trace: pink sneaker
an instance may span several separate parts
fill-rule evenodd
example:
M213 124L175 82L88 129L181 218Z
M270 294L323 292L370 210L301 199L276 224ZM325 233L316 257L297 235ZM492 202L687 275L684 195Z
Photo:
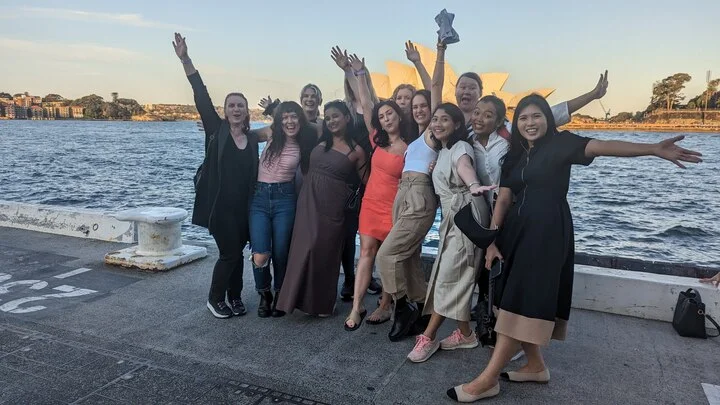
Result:
M412 351L408 354L407 358L412 362L418 363L423 362L429 359L438 349L440 345L439 341L437 339L433 340L420 333L416 338L416 343Z
M470 336L465 337L459 329L455 329L450 336L444 339L440 343L440 348L443 350L468 349L474 348L478 346L478 342L475 334L473 330Z

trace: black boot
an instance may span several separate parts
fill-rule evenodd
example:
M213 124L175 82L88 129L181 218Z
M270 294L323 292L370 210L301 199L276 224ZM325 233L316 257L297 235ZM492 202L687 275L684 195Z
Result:
M286 314L284 311L278 310L276 308L279 297L279 292L276 292L273 298L272 303L272 311L271 315L276 318L284 316Z
M340 295L343 302L348 302L352 301L354 293L354 277L350 278L346 277L343 284Z
M419 316L420 312L416 306L410 303L408 303L406 297L404 297L397 300L395 304L394 321L388 336L391 342L397 342L405 337L413 326Z
M424 307L424 303L416 303L420 315L413 325L409 333L411 335L415 336L423 333L427 327L430 321L431 315L422 315Z
M272 293L269 291L264 292L260 293L260 302L258 308L258 317L265 318L270 317L272 312L271 305L272 305L273 297Z

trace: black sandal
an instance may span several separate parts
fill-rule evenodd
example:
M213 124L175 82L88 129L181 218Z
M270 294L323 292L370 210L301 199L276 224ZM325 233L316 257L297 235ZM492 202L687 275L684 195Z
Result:
M358 329L361 325L364 319L367 314L367 310L365 308L363 311L359 313L359 321L355 322L354 319L351 319L352 316L354 312L352 309L350 315L345 319L344 328L347 331L354 331ZM356 323L353 327L347 326L347 322L352 320Z

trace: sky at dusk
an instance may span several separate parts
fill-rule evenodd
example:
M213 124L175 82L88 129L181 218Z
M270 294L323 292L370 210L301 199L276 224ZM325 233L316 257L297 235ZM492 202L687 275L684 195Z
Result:
M403 42L409 39L433 48L437 29L434 17L443 7L456 15L454 25L462 41L449 46L445 59L458 74L466 71L511 73L504 90L514 92L543 87L556 88L550 102L566 100L593 88L602 69L610 70L610 89L602 103L613 112L644 110L649 101L653 82L677 72L687 72L694 78L685 91L688 98L699 94L705 87L705 71L710 70L720 78L720 1L614 0L594 2L564 0L466 1L389 1L367 0L360 2L277 0L273 2L223 1L137 1L107 2L70 0L56 1L0 1L0 91L15 93L27 91L38 96L56 92L70 99L93 93L109 99L111 91L143 103L192 103L192 92L172 47L173 32L179 31L187 37L189 53L218 105L228 91L243 91L253 105L267 94L283 99L297 100L300 88L309 81L322 87L325 101L342 97L342 73L330 59L330 48L337 44L365 57L370 71L386 72L384 62L389 59L406 62ZM603 117L599 102L594 102L580 112Z

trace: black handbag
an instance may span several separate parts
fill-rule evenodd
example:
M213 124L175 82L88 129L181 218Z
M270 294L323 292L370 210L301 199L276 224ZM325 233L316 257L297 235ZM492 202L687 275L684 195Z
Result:
M690 288L685 291L680 292L674 313L672 324L674 328L680 336L706 339L708 337L716 337L720 335L720 328L713 318L705 313L705 306L697 290ZM708 336L705 324L706 319L712 323L718 331L718 334Z
M362 179L367 173L367 171L370 166L370 158L367 158L361 169L365 169L359 183L356 187L351 188L351 192L348 196L345 202L345 211L354 212L358 212L360 207L361 202L363 193L362 191L363 187ZM371 154L374 153L375 147Z

